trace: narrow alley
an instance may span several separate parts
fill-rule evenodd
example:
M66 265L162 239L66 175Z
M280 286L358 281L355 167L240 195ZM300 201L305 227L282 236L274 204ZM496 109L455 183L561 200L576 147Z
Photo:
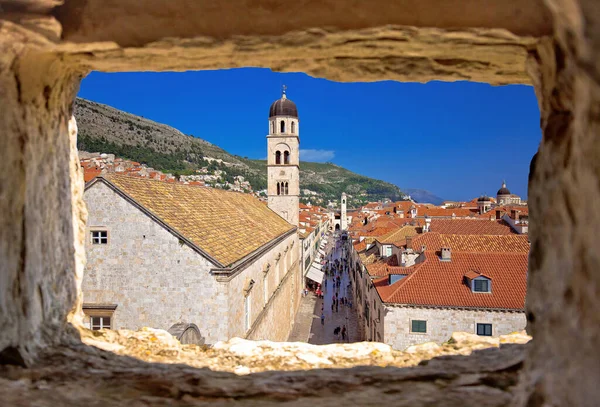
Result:
M357 317L352 296L352 283L347 266L342 264L347 253L343 246L340 235L331 237L325 248L326 258L328 265L322 268L326 272L322 283L323 299L318 298L314 292L309 292L302 300L289 341L300 341L318 345L343 342L354 342L362 340ZM346 334L344 339L341 332L346 326ZM347 301L344 305L343 301L344 297ZM339 277L339 284L335 283ZM336 333L338 327L340 331Z

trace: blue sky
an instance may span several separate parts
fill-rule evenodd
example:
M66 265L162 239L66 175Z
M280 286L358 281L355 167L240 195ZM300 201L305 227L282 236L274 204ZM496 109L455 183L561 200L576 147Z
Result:
M496 87L485 84L462 82L399 83L390 81L370 83L339 83L310 77L301 73L275 73L266 69L247 68L230 70L175 73L92 73L82 81L79 96L172 126L187 134L193 134L219 146L231 153L252 158L265 158L269 105L281 96L281 86L286 84L288 97L297 104L300 120L301 159L311 161L329 161L361 174L384 180L402 187L426 189L445 199L469 199L486 193L494 196L504 178L512 192L526 198L529 163L541 140L539 112L533 88L519 85Z

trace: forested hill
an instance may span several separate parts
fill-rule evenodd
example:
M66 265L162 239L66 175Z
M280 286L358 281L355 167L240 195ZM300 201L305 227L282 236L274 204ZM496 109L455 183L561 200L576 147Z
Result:
M75 102L75 115L78 126L78 149L82 151L108 153L124 158L140 162L161 171L182 174L193 174L198 168L207 167L224 171L223 177L227 180L237 175L243 175L250 183L255 191L265 190L267 181L266 164L265 160L254 160L230 154L224 150L200 138L184 134L174 128L94 102L79 98ZM328 200L337 201L343 191L351 196L349 204L356 206L368 201L375 201L383 199L399 200L402 195L398 187L389 183L360 175L330 163L300 162L301 201L327 205ZM209 160L211 158L223 161Z

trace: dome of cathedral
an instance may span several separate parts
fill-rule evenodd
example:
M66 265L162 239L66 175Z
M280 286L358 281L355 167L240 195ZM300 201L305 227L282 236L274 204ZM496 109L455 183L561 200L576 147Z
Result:
M298 118L298 114L296 104L287 98L285 93L283 93L282 98L273 102L270 108L269 117L280 116L289 116Z
M507 183L503 182L502 187L498 190L497 195L510 195L511 193L506 186L506 184Z
M479 197L478 199L478 203L479 202L491 201L491 198L486 195Z

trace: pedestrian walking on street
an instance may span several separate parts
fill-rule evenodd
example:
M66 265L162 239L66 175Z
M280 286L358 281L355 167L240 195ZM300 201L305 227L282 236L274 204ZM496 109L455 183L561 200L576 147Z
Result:
M331 307L332 313L334 311L335 301L333 301Z
M343 327L341 331L342 336L342 340L346 341L347 330L345 325L343 325Z
M324 313L322 313L320 319L321 317L321 322L322 326L324 326L324 322L325 318Z
M336 312L340 312L339 311L338 305L339 306L338 302L336 302Z

